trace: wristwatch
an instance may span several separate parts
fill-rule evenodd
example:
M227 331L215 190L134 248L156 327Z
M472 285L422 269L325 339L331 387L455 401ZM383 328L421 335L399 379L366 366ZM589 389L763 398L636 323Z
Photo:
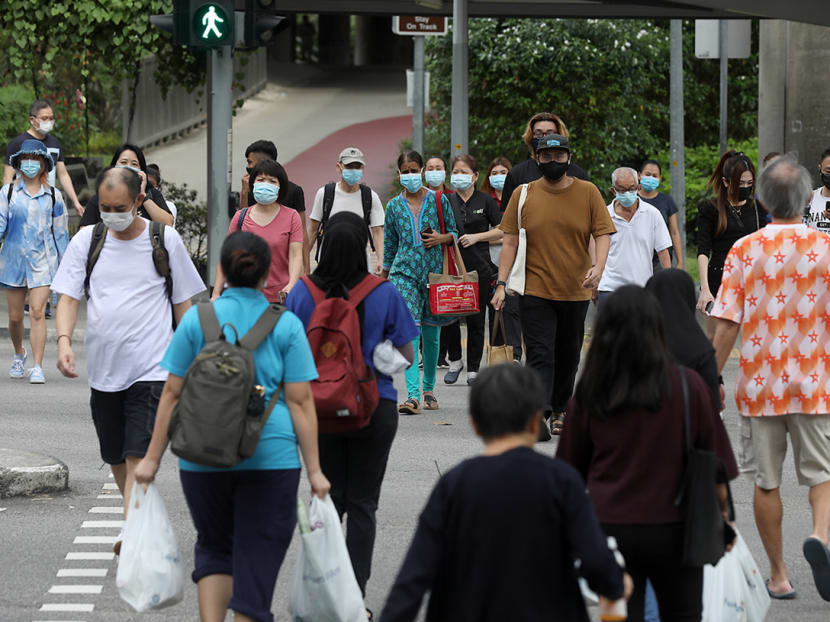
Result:
M501 280L497 280L495 284L495 286L496 288L500 286L502 286L506 288L507 283L506 282Z

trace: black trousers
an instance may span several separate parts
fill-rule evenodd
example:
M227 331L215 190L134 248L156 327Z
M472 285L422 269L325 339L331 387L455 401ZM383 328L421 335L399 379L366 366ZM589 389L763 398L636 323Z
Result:
M511 345L513 349L514 360L521 361L523 349L522 342L522 332L519 307L520 296L506 296L503 311L507 345ZM491 335L493 332L495 315L494 310L490 316L489 328ZM493 345L504 345L504 341L500 334Z
M680 563L683 537L683 523L625 525L604 523L603 528L606 534L615 538L626 563L626 571L633 577L634 591L628 603L628 622L642 622L644 618L646 580L650 579L657 598L661 620L675 622L700 622L702 614L703 569L685 566Z
M584 335L584 323L590 301L555 301L525 294L519 299L521 325L527 351L527 365L539 373L546 391L546 395L550 395L549 411L556 413L564 412L568 401L572 395L580 358Z
M492 280L489 276L479 277L479 313L467 316L451 325L442 328L441 335L441 348L439 352L439 361L445 352L448 361L457 361L462 358L461 337L460 326L462 320L467 324L467 372L479 372L484 347L485 327L486 315L489 309L491 331L493 318L495 312L489 303L492 297L491 292L491 284Z
M367 583L370 577L373 550L376 533L376 513L389 454L398 426L397 404L393 401L381 399L369 425L365 428L351 433L338 435L319 434L320 461L322 470L331 483L331 496L341 518L346 515L346 543L357 581L364 596Z

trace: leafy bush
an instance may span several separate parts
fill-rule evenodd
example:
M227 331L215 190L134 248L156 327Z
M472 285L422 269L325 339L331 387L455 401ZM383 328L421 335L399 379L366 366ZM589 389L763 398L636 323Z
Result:
M28 128L29 106L34 99L31 87L13 84L0 86L0 143L4 147L15 137Z
M197 192L184 184L176 184L164 182L162 189L165 199L175 203L177 210L175 228L181 236L193 262L203 279L207 283L207 265L208 261L207 244L207 207L205 201L199 201Z

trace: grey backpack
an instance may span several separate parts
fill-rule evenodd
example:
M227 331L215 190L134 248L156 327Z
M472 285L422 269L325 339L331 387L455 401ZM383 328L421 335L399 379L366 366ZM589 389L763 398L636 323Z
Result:
M264 403L264 388L255 385L255 370L253 352L274 329L285 308L278 305L270 305L253 326L241 339L236 335L236 343L228 342L220 325L212 303L198 304L198 314L205 341L205 345L187 371L178 403L172 413L168 434L172 452L181 458L209 467L231 467L254 454L261 433L280 396L282 382L265 408ZM236 333L236 329L228 323L229 327Z

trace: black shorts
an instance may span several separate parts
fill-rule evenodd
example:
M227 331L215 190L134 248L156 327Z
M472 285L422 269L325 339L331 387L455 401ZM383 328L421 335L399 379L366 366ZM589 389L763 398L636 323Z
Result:
M145 381L136 383L124 390L116 392L103 392L91 388L90 404L92 415L99 441L101 457L108 464L123 464L127 456L144 457L151 439L157 407L165 383L161 381Z

